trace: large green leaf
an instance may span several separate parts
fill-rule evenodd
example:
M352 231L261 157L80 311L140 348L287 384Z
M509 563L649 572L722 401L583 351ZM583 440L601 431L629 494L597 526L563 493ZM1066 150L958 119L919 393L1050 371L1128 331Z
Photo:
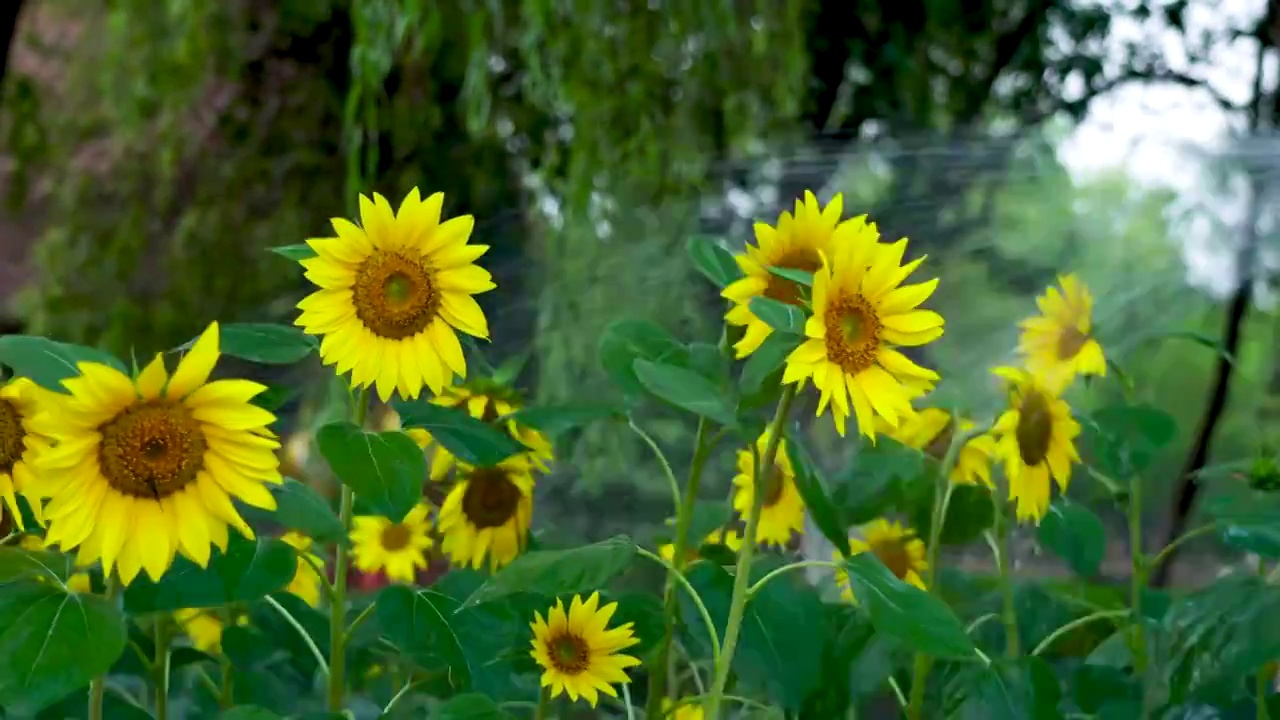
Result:
M471 416L463 409L441 406L425 401L393 401L393 406L400 416L402 426L406 428L421 428L430 432L434 440L463 462L480 467L493 466L514 455L528 450L505 431Z
M469 687L471 672L467 655L462 642L450 623L460 605L456 600L431 588L416 588L394 585L386 588L377 596L376 617L386 637L393 638L397 646L406 653L413 662L423 667L435 667L441 665L448 669L451 683L460 688Z
M142 574L126 588L124 595L125 610L135 614L176 610L184 608L213 608L237 602L247 602L259 599L286 586L292 579L297 568L297 557L293 548L279 539L248 540L233 534L224 553L215 550L206 568L202 568L181 555L157 583Z
M686 365L688 358L687 349L664 329L652 323L635 320L620 320L612 323L606 327L600 339L598 349L601 365L610 377L628 397L638 397L644 395L645 389L636 376L633 363L639 358L657 362L665 361L680 366Z
M958 720L1057 720L1063 716L1057 708L1061 695L1061 688L1048 665L1037 657L1028 657L1013 661L999 659L988 667L976 664L964 668L952 678L944 692L946 696L944 703L949 711L946 717Z
M485 695L477 693L466 693L454 697L441 705L434 716L440 720L514 720L514 716L504 711L491 699Z
M1136 404L1111 406L1099 410L1091 416L1096 435L1094 445L1099 464L1111 475L1119 479L1127 478L1146 469L1160 450L1173 440L1177 433L1176 423L1166 412L1152 406Z
M735 403L724 390L697 372L672 365L661 364L638 358L634 363L635 375L646 390L655 396L675 406L714 421L723 426L731 427L736 426Z
M0 547L0 583L23 579L45 578L54 581L67 580L76 570L73 557L66 554L45 550L30 551L11 546Z
M28 378L41 387L60 392L65 392L60 381L80 375L77 363L88 362L104 364L124 372L124 365L116 358L108 353L89 347L54 341L40 336L18 335L0 336L0 364L9 368L15 376Z
M886 437L881 437L874 446L866 445L860 447L849 469L834 479L832 485L832 501L842 512L846 524L859 525L881 516L889 510L907 506L907 490L926 470L923 454Z
M629 566L636 552L636 546L630 538L623 534L609 539L581 547L561 550L539 550L525 553L490 578L463 603L463 607L471 607L519 593L530 593L548 596L555 596L573 593L586 593L604 588L607 582Z
M68 593L56 585L25 580L0 585L0 617L6 618L0 637L0 704L8 713L19 716L35 712L89 683L91 679L106 672L123 653L127 635L124 617L114 603L95 595Z
M256 525L270 523L299 532L321 543L346 542L342 525L329 503L312 488L292 478L285 478L283 484L273 489L278 508L273 512L246 507L244 515Z
M283 717L265 708L255 705L241 705L229 709L218 716L219 720L280 720Z
M795 483L810 516L823 534L843 555L847 556L851 553L848 538L848 530L839 513L830 501L826 488L801 437L796 433L787 433L786 451L795 473Z
M362 501L379 514L397 523L421 501L423 484L427 474L425 456L418 444L402 431L367 432L348 422L337 422L321 427L316 436L317 445L338 479L353 490Z
M785 332L773 332L744 362L739 378L739 388L743 395L754 395L766 389L766 382L782 368L787 358L803 339L799 334Z
M1280 557L1280 493L1255 490L1242 483L1233 483L1222 482L1220 491L1206 499L1205 511L1221 528L1221 536L1224 542L1239 549L1271 558Z
M1040 544L1058 556L1077 574L1083 577L1091 577L1096 574L1103 558L1106 542L1105 528L1099 518L1087 508L1063 498L1051 504L1036 533Z
M318 339L293 326L267 323L231 323L221 325L219 329L219 349L222 354L261 364L287 365L299 362L318 350L319 344ZM175 349L181 351L190 350L198 336Z
M696 268L716 286L721 289L743 276L733 256L720 239L704 235L693 235L687 243L686 249Z
M755 316L775 330L799 336L804 335L805 314L801 309L793 305L764 297L756 297L751 299L749 306L751 311Z
M961 622L942 600L895 577L874 554L867 552L850 557L845 563L855 597L865 604L878 632L897 637L914 649L937 657L956 658L973 658L975 649Z

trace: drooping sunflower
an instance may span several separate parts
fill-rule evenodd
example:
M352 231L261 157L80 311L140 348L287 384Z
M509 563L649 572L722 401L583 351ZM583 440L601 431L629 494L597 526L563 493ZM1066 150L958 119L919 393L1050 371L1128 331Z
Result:
M432 403L445 407L462 408L471 416L489 424L501 422L507 432L530 450L526 455L534 467L543 472L549 472L548 464L553 458L552 445L542 433L533 428L509 419L501 420L521 409L519 399L514 389L486 380L470 385L457 385L446 387L442 393L431 399ZM448 450L434 441L427 430L419 428L410 428L405 431L426 451L430 452L429 471L432 480L442 480L456 465L456 459Z
M787 452L786 439L781 439L778 444L773 465L766 474L763 485L765 495L756 535L756 542L782 547L790 543L793 533L804 534L805 505L795 484L795 473ZM745 520L752 505L755 489L754 474L754 458L751 451L746 449L738 451L737 462L738 472L733 479L734 490L733 507ZM763 461L769 439L768 429L756 441L756 452Z
M698 552L700 545L717 544L723 545L736 553L740 550L742 543L742 537L736 530L720 528L715 530L706 536L699 545L688 548L685 554L686 562L691 562L699 557ZM673 542L659 546L659 555L669 562L674 562L675 550Z
M849 541L852 556L871 551L898 579L925 590L923 575L928 569L925 546L913 530L895 521L879 518L861 527L859 536L850 536ZM855 601L847 571L838 568L834 573L845 601ZM837 563L845 559L837 550L833 555Z
M66 587L70 592L87 594L92 592L92 584L89 573L79 572L71 574L66 583ZM39 551L44 549L44 541L40 536L32 534L24 534L18 543L22 549L30 551ZM41 575L36 578L38 582L51 582L51 577Z
M993 430L997 438L997 453L1003 461L1008 482L1010 499L1016 503L1016 516L1020 521L1031 520L1037 524L1047 511L1050 502L1052 478L1065 493L1069 482L1072 464L1081 461L1073 441L1081 433L1081 426L1072 416L1070 406L1056 394L1059 386L1055 380L1047 381L1025 370L1011 367L999 367L992 372L1009 381L1009 408L1000 415Z
M36 493L47 500L44 513L48 526L45 543L67 550L79 548L77 561L84 566L100 559L108 577L114 568L126 586L144 569L153 580L159 580L179 552L203 567L209 561L212 546L226 550L229 525L249 539L254 534L232 503L233 498L260 509L275 510L276 501L265 485L282 483L276 451L280 444L268 427L276 417L249 401L267 388L261 384L239 379L207 380L220 356L218 326L215 321L201 335L169 376L160 353L134 379L106 364L79 362L80 375L62 382L68 394L43 392L33 428L53 439L55 446L36 455Z
M1067 385L1076 375L1092 375L1105 376L1107 370L1105 357L1101 345L1092 335L1092 298L1086 286L1073 273L1058 277L1061 289L1051 286L1036 301L1042 315L1029 318L1019 324L1022 329L1019 341L1019 352L1024 355L1027 369L1054 386Z
M294 576L285 590L297 596L312 607L318 607L320 603L322 577L316 571L325 567L325 562L321 557L311 552L312 539L298 532L290 531L281 536L281 540L295 548L299 557Z
M487 560L490 570L495 571L512 561L524 548L531 521L533 506L532 492L534 483L528 460L516 455L494 467L475 467L460 463L457 467L457 481L442 503L439 519L439 530L443 537L442 549L454 564L479 569Z
M890 427L897 427L900 418L911 413L910 401L938 380L937 374L912 362L893 346L920 346L943 335L943 318L935 312L917 309L936 289L937 279L910 285L901 284L923 261L923 257L902 265L907 240L885 245L877 242L878 235L871 226L861 226L860 231L839 242L815 274L813 284L813 313L805 325L806 340L787 357L783 383L798 383L811 378L821 393L817 411L820 416L830 402L836 428L843 437L846 417L854 413L860 432L875 441L875 416L883 417Z
M18 493L23 495L39 521L42 515L39 498L28 492L34 484L33 458L36 454L49 446L49 438L34 430L32 420L38 412L37 405L38 387L27 378L14 378L0 386L0 494L17 530L25 530L25 524L17 502Z
M920 450L936 460L942 461L952 442L957 426L962 433L971 432L976 425L971 419L959 418L958 423L951 412L937 408L924 408L902 417L898 428L889 427L881 417L877 419L880 431L904 445ZM992 488L991 467L996 454L995 438L988 433L983 433L969 439L958 452L955 465L950 474L951 481L958 484L981 484Z
M745 327L744 336L733 346L738 359L745 358L757 349L772 333L772 328L750 310L750 301L755 297L763 297L798 306L802 304L802 286L769 271L770 266L815 273L821 266L821 254L830 252L839 229L841 236L866 220L862 217L842 222L843 198L838 193L824 209L813 193L806 191L803 201L796 199L794 213L784 211L780 215L776 226L758 222L754 226L756 245L747 244L745 252L734 257L745 276L726 287L721 294L734 305L725 316L727 324Z
M541 685L550 689L552 699L565 692L574 702L580 697L595 708L600 691L616 699L617 695L613 685L630 682L625 669L640 665L639 659L620 652L640 642L634 635L632 622L625 623L615 628L607 628L617 608L617 602L598 607L600 594L596 591L584 602L579 595L574 595L567 614L560 598L549 611L546 621L538 611L531 625L533 633L531 657L543 668Z
M358 516L354 518L350 536L353 546L354 565L360 571L366 573L384 572L388 579L393 582L413 583L418 570L426 569L428 564L426 554L435 544L430 534L431 526L428 516L430 508L426 503L418 503L398 524L383 516Z
M375 387L379 397L386 402L396 390L405 398L417 398L424 385L438 395L454 376L466 377L466 365L457 330L479 338L488 339L487 318L472 296L495 288L490 273L474 263L489 247L468 243L475 220L467 215L440 222L444 194L436 193L423 200L415 187L394 212L385 198L375 193L372 200L359 196L361 227L341 218L331 220L337 236L306 241L318 256L300 261L317 290L297 304L302 312L295 322L307 333L322 337L320 352L323 363L335 366L340 375L350 372L353 387Z
M704 720L705 715L700 701L695 699L682 700L677 703L665 697L662 704L663 717L669 720Z

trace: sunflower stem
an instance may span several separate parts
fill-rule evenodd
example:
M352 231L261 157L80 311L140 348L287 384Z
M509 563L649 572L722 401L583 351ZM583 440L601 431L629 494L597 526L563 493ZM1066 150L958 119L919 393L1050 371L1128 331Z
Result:
M229 710L234 704L234 668L229 658L222 654L219 659L220 669L220 685L218 691L218 705L220 710Z
M726 627L720 655L715 665L715 675L709 700L706 705L706 717L710 720L720 720L720 708L740 633L748 593L751 562L757 545L757 533L765 496L762 478L765 468L771 468L775 461L785 422L796 393L797 385L786 385L783 390L773 418L768 428L769 436L765 451L754 469L752 502L747 518L742 546L739 552Z
M1009 524L1006 515L1006 506L999 498L998 493L993 491L992 496L994 515L994 540L990 543L996 563L1002 598L1002 616L1006 640L1006 655L1013 660L1021 654L1020 640L1010 566L1011 549Z
M88 720L103 720L103 705L105 694L105 685L106 673L93 679L90 684L88 707ZM105 597L112 602L117 601L121 588L120 581L117 574L113 573L106 578Z
M330 649L328 685L328 708L330 712L342 712L344 704L345 684L346 596L348 569L348 561L339 541L335 547L335 575L330 607ZM339 521L343 529L343 537L349 535L353 512L354 494L350 487L344 484L340 491ZM356 426L363 429L365 425L369 403L369 392L366 387L358 393L353 410L353 421Z
M534 715L534 720L546 720L550 703L550 698L548 688L544 687L540 689L539 696Z
M155 720L166 720L170 664L170 656L169 649L170 635L166 617L158 614L155 619L154 632L154 659L153 664L155 699L154 716Z
M1132 627L1131 631L1134 668L1141 680L1142 694L1142 717L1147 717L1149 713L1151 696L1144 620L1142 606L1142 597L1145 586L1148 564L1143 552L1142 509L1142 482L1137 476L1130 479L1128 514L1131 572L1130 592L1131 596Z
M677 577L683 570L690 539L689 534L694 506L698 496L702 472L710 449L709 426L705 419L699 419L688 479L677 508L675 535L673 539L674 552L671 570L667 574L664 590L664 634L649 675L648 694L645 711L647 720L660 720L663 714L662 701L667 695L668 672L670 665L670 650L679 613L677 591Z

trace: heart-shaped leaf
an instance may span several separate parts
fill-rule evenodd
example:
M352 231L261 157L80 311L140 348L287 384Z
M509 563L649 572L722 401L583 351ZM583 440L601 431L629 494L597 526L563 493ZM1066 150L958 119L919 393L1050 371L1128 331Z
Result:
M205 569L184 557L176 558L173 565L157 583L144 574L135 579L124 591L125 610L132 614L218 607L237 602L248 602L259 599L286 586L292 579L297 569L297 557L293 548L279 539L249 540L233 534L224 553L215 550Z
M494 466L512 456L528 450L504 430L475 418L462 409L437 405L426 401L405 402L396 400L392 405L399 415L403 428L422 428L431 433L432 438L457 458L468 464L480 467Z
M15 376L27 378L43 388L59 392L65 392L60 381L80 375L77 363L86 362L104 364L124 372L124 365L116 358L108 353L93 348L67 343L57 342L41 336L17 335L0 336L0 364L9 368Z
M660 364L641 359L634 362L635 375L644 387L655 396L673 405L728 427L736 427L737 420L734 409L735 403L715 384L697 372L672 365Z
M845 563L855 597L867 606L873 623L878 632L899 638L914 649L937 657L954 658L973 658L975 649L961 622L944 602L936 597L895 577L874 554L867 552L850 557Z
M547 596L589 592L602 589L608 581L629 566L636 552L636 546L630 538L622 534L603 541L572 549L532 551L518 557L510 564L492 576L463 603L464 609L520 593L529 593Z
M364 431L350 422L337 422L321 427L316 436L317 444L337 478L354 491L372 510L398 523L422 500L422 483L426 477L426 462L422 450L413 439L402 431L374 432Z

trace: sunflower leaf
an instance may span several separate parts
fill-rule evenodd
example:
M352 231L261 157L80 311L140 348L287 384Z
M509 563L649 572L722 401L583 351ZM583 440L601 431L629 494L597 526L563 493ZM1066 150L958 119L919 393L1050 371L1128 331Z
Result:
M599 420L619 420L625 417L618 408L603 404L580 403L562 405L525 408L501 418L502 422L511 421L536 429L548 436L553 438L570 430L578 428Z
M769 266L768 271L777 276L810 288L813 282L813 273L806 271L792 268Z
M737 419L735 409L736 403L711 381L698 373L684 368L638 359L634 361L634 373L646 390L656 397L670 404L714 421L726 427L737 427Z
M238 602L248 602L259 599L286 586L292 579L297 569L297 557L293 548L281 540L272 538L246 539L234 534L229 540L226 553L215 550L206 567L202 568L187 558L179 556L159 581L152 581L148 576L140 575L124 591L124 608L131 614L171 611L186 608L196 609L219 607Z
M726 248L721 239L704 235L693 235L687 242L686 249L696 268L714 284L718 287L723 288L742 277L742 273L730 251Z
M326 544L346 541L342 525L329 503L312 488L292 478L286 477L282 485L274 489L277 507L274 512L253 508L246 508L245 516L259 524L270 524L299 532L318 542Z
M1061 558L1079 576L1090 577L1096 574L1103 558L1106 542L1105 527L1095 514L1083 506L1063 499L1051 504L1037 531L1037 538L1040 544Z
M15 377L25 377L44 388L58 392L67 392L61 384L63 380L79 376L78 363L89 362L105 364L125 374L126 368L119 359L103 351L88 347L55 341L40 336L18 335L0 336L0 364L9 368Z
M301 361L317 350L319 346L318 339L295 327L269 323L229 323L219 327L219 349L222 354L261 364L286 365ZM199 336L174 349L175 352L189 350L199 338Z
M765 297L756 297L751 299L749 306L752 313L762 321L775 330L789 333L799 336L804 336L805 314L799 307Z
M803 339L800 335L788 332L774 332L749 356L743 365L739 378L739 388L744 396L755 395L766 387L766 381L784 365L786 358L790 355Z
M1177 435L1176 423L1170 415L1153 406L1143 404L1106 406L1092 414L1095 452L1102 467L1111 477L1120 478L1129 477L1146 469L1155 458L1158 452L1170 443Z
M324 426L317 432L316 441L319 449L340 481L349 487L376 512L397 523L421 501L423 481L427 473L425 457L417 443L402 431L375 432L365 431L350 422L340 421Z
M864 552L849 558L845 563L855 597L867 606L877 632L898 638L917 651L944 658L974 658L975 648L962 623L942 600L899 579L885 567L874 553Z
M430 432L432 438L462 462L481 467L494 466L513 455L528 451L523 445L506 432L471 416L462 409L442 406L424 401L409 402L398 400L391 403L399 415L403 428L421 428Z
M73 556L57 552L41 550L27 550L16 547L0 547L0 584L26 578L44 578L55 583L65 580L75 572Z
M471 680L471 670L465 645L451 625L451 620L459 610L459 603L454 599L432 588L416 588L394 585L381 590L376 601L376 618L387 638L395 638L395 644L403 650L414 663L422 667L430 667L442 663L448 669L452 684L460 688L469 687Z
M462 603L462 610L520 593L529 593L547 596L556 596L597 590L629 566L636 553L636 544L627 535L619 535L603 541L571 549L532 551L518 557L510 564L492 576Z
M653 361L665 361L682 366L688 363L688 350L664 329L650 322L634 320L620 320L612 323L606 327L600 338L598 350L601 365L606 372L628 397L644 396L645 389L634 372L634 363L638 358Z
M442 720L513 720L513 716L503 710L491 699L487 696L479 693L467 693L455 696L444 703L437 710L434 716Z
M796 433L789 431L786 435L787 442L784 447L794 470L796 486L812 519L824 536L845 556L850 555L847 528L842 521L839 513L833 505L823 482L801 437Z
M314 257L317 257L317 252L305 243L282 246L278 246L269 248L270 251L295 262Z

